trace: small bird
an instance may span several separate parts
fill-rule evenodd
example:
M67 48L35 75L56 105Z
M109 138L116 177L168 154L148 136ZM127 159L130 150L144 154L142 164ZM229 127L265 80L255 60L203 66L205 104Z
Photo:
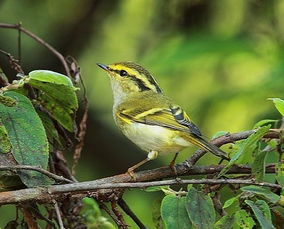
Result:
M179 105L175 104L171 99L164 95L161 89L152 75L144 68L138 64L133 62L122 62L109 65L96 64L108 73L110 80L113 93L113 115L116 124L127 138L137 145L143 150L148 152L147 158L128 169L128 173L133 176L133 171L145 163L156 158L159 154L174 153L175 155L169 166L175 171L174 165L176 157L181 150L193 144L224 159L228 159L225 153L216 146L206 141L202 136L201 132Z

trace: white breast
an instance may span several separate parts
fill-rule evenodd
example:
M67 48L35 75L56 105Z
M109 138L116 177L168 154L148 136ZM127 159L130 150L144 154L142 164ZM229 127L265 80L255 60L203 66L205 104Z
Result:
M189 146L191 144L182 138L177 136L176 131L163 127L159 126L142 124L138 123L133 123L128 125L124 128L123 132L130 140L136 144L142 149L148 152L153 151L157 151L160 153L174 153L178 152L184 148Z

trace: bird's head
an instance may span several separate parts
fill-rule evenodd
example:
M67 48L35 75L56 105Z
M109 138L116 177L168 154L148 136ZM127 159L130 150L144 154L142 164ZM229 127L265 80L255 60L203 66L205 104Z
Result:
M100 67L105 70L108 74L110 78L113 91L114 97L119 96L126 95L131 93L135 93L147 91L152 91L156 93L161 93L161 90L153 76L145 69L140 65L133 62L121 62L117 63L108 65L102 64L96 64Z

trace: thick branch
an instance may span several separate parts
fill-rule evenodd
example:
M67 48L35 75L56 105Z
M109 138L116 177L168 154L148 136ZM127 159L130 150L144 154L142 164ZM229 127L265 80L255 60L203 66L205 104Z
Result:
M132 179L127 173L88 182L83 182L61 185L56 185L44 188L44 187L33 188L14 191L2 192L0 194L0 205L30 201L52 202L53 199L59 200L66 197L67 195L84 194L79 197L83 197L88 195L97 196L101 196L113 193L113 191L108 189L121 188L140 188L158 185L173 184L181 184L181 180L167 181L157 181L163 183L151 183L147 182L129 183ZM144 181L164 178L172 176L172 170L167 167L135 173L138 181ZM194 166L188 171L187 175L192 175L199 174L197 175L215 173L221 171L224 166L221 165L217 166ZM219 182L224 183L232 181L232 184L236 183L243 184L253 184L263 186L275 187L279 188L279 185L271 184L271 186L266 183L256 183L252 180L237 180L231 179L215 180L213 179L210 184L217 184L213 182ZM227 174L237 173L242 174L246 174L251 172L251 169L247 166L234 166L229 170ZM205 183L208 184L206 180L187 180L187 182L191 182L195 184ZM266 170L267 173L274 173L275 171L274 165L269 165ZM179 166L177 171L179 172Z
M7 204L18 203L27 201L31 201L50 202L55 199L64 198L60 195L64 194L64 196L68 195L79 194L77 193L84 194L81 196L89 196L92 191L96 191L100 189L115 189L138 188L145 188L155 186L169 185L192 184L209 184L213 185L218 184L241 184L262 186L265 187L281 189L281 185L264 182L257 182L252 179L248 180L236 179L194 179L186 180L177 179L173 180L156 181L148 182L126 183L102 183L98 180L94 181L75 183L72 184L58 185L42 188L33 188L20 190L16 191L12 191L2 192L0 195L0 205Z

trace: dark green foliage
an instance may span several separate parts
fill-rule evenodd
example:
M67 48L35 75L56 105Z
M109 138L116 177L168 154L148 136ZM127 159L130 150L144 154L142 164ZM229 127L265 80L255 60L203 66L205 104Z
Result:
M5 93L5 96L8 96L17 101L17 105L10 107L0 104L0 115L3 125L6 129L12 146L12 151L15 158L17 162L21 165L28 165L39 166L47 170L49 153L48 148L48 144L46 134L43 126L41 121L32 105L32 104L28 98L16 92L9 91ZM27 171L19 173L24 184L30 187L47 184L49 183L45 176L40 173L33 171Z
M7 88L4 93L0 96L0 141L1 139L0 150L1 153L11 153L19 165L25 165L38 166L44 169L48 170L49 155L49 151L54 148L58 149L62 148L59 134L54 124L53 119L69 131L74 131L74 113L78 107L77 97L74 88L70 79L63 75L55 72L43 70L32 71L27 77L13 83L13 87ZM25 185L29 187L52 184L54 181L39 172L25 170L17 173ZM25 84L28 84L38 91L38 97L32 101L28 98L25 90L21 90ZM13 174L2 172L1 180L2 184L1 187L5 189L6 180L10 177L13 181ZM36 111L35 108L44 107L43 111L40 110ZM49 142L52 149L49 149L48 139ZM16 91L10 91L11 88Z

